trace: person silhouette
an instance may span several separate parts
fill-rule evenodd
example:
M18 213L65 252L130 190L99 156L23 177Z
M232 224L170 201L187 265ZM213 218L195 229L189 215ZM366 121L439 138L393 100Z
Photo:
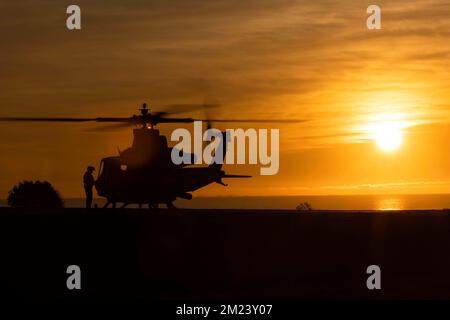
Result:
M92 205L93 195L93 189L95 182L94 176L92 174L95 169L93 166L88 166L85 173L84 174L83 178L84 188L86 196L86 209L90 209Z

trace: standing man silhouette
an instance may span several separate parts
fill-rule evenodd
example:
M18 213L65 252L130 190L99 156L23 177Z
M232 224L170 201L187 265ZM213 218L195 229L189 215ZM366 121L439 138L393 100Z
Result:
M94 176L92 174L95 169L93 166L88 166L86 171L84 174L83 178L84 186L86 197L86 209L90 209L92 205L93 195L93 189L95 182Z

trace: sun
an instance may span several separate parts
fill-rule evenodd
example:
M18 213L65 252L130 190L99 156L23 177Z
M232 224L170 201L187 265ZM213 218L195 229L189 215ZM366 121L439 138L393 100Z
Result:
M374 134L373 138L381 150L386 151L395 151L402 145L403 135L401 126L394 122L384 122L377 124L374 128Z

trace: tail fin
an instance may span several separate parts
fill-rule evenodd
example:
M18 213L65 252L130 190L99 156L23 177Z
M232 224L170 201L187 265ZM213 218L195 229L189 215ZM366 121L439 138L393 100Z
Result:
M245 175L241 175L227 174L223 171L221 170L222 166L225 161L226 153L231 138L225 133L227 132L221 132L221 143L220 143L223 148L222 151L222 159L221 163L213 163L209 165L209 169L210 168L215 171L216 175L215 182L216 182L222 185L227 186L222 180L224 178L249 178L252 176ZM217 159L215 156L215 161L217 161Z
M220 171L224 162L225 162L226 152L228 148L228 145L230 141L230 139L227 135L225 131L223 131L221 132L222 136L220 145L222 146L222 158L220 163L215 163L215 162L209 165L209 168L211 168L215 170Z

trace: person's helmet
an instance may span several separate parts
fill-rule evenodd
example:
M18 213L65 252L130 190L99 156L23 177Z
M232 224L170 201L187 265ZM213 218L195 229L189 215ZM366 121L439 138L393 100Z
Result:
M95 169L93 166L88 166L87 169L87 171L91 172L96 170Z

